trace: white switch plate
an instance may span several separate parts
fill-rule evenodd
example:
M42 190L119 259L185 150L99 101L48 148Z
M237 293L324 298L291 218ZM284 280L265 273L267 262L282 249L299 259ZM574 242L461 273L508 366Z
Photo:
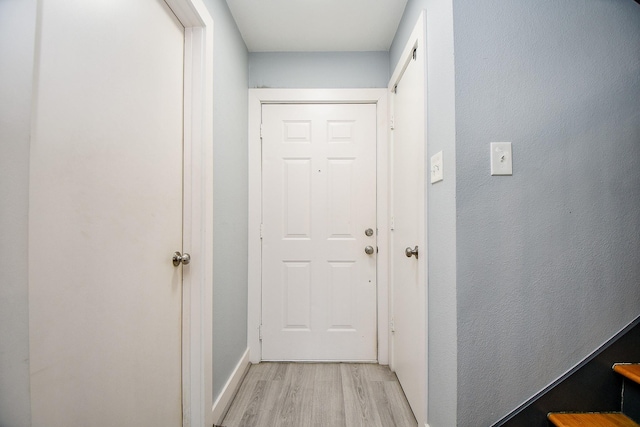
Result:
M431 157L431 182L432 184L443 180L443 155L442 150Z
M490 142L491 152L491 176L497 176L512 175L512 151L511 142Z

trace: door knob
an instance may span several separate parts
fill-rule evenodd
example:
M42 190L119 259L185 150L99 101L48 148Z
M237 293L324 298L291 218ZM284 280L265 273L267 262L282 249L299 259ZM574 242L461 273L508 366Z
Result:
M371 246L366 246L365 249L365 253L369 255L373 254L374 252L374 248Z
M190 256L188 253L180 254L182 253L176 251L173 256L172 261L173 261L173 265L177 267L178 266L182 263L184 265L188 265L190 262Z
M365 230L365 235L369 237L371 237L374 233L373 229L371 228L369 228Z
M413 250L411 247L407 247L405 250L405 255L408 257L415 256L416 259L418 259L418 255L419 251L418 246L414 246L416 247Z

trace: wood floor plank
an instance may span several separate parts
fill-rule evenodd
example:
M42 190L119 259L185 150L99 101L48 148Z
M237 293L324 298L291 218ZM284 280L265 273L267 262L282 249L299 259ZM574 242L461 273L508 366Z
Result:
M364 368L358 364L342 364L341 368L345 408L345 413L346 425L350 427L383 427L377 411L368 385L364 379Z
M276 399L280 394L282 387L282 381L259 381L256 388L253 393L253 398L250 405L246 409L236 427L248 427L264 425L270 425L271 420L275 418L277 410ZM264 387L259 387L260 383L264 383Z
M272 375L270 379L274 381L284 381L289 368L290 364L286 363L268 363L271 367L271 375Z
M264 380L259 380L254 382L255 386L251 392L251 396L243 409L239 423L239 425L243 426L256 425L256 420L263 402L267 396L267 392L266 388L269 388L269 383Z
M265 362L251 366L221 425L227 427L416 427L417 424L395 375L388 367L372 364L330 363L298 363Z
M384 391L389 404L389 409L391 413L394 424L391 425L402 426L417 426L417 421L411 409L403 391L397 379L394 381L390 381L384 382Z
M381 421L381 425L386 426L390 426L397 425L394 420L394 415L391 408L391 404L385 390L385 382L381 381L377 381L370 384L370 388L372 391L372 395L374 402L375 408Z
M252 391L256 384L256 382L250 374L253 367L251 367L249 372L245 377L232 403L229 408L225 417L225 421L231 425L236 425L236 423L240 421L249 403L252 396Z
M368 381L387 381L396 382L398 381L396 375L390 370L388 366L371 363L367 364L363 364L361 365L364 371L366 377Z
M313 392L313 366L310 364L290 364L285 377L283 387L278 405L279 409L271 425L285 427L308 427L310 424L310 417L306 415L311 413L312 398Z
M344 403L344 399L340 369L339 364L317 364L315 371L315 380L312 411L311 418L313 427L324 427L329 426L342 427L346 427Z

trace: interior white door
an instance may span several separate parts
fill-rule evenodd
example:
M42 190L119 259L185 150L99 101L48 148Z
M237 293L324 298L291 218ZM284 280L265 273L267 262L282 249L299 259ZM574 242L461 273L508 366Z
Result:
M263 159L262 354L262 360L375 361L377 357L376 290L376 106L372 104L338 105L316 104L312 105L263 105Z
M32 421L34 427L105 426L182 426L181 332L182 268L172 266L172 252L182 250L182 190L184 29L163 0L86 2L66 0L41 2L32 147L31 151L29 289Z
M424 167L425 161L424 114L424 68L421 60L409 58L408 66L397 85L394 98L393 163L393 218L394 228L392 233L393 313L394 332L392 336L393 350L393 367L419 424L424 426L425 416L426 376L425 372L426 326L425 308L426 304L425 265L425 178ZM418 254L407 258L406 249L414 249L418 245Z

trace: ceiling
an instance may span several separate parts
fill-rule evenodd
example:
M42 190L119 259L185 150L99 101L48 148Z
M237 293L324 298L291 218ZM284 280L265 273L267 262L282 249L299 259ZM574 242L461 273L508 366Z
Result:
M250 52L364 51L385 51L389 49L403 13L407 0L226 0L229 7Z

